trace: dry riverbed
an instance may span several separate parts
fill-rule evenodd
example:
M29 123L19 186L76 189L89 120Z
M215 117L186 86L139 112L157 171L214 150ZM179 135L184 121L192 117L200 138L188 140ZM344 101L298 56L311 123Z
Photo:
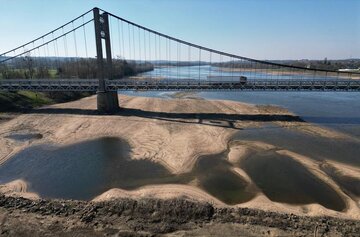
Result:
M189 99L180 94L174 99L166 99L123 96L119 96L121 111L114 115L99 115L96 111L96 97L94 96L71 102L43 107L0 123L0 165L5 163L15 155L31 146L45 144L52 144L61 147L89 140L105 137L117 137L123 139L130 145L130 160L147 160L160 165L173 175L183 175L193 170L199 158L208 155L217 154L227 151L226 159L235 175L243 179L254 192L255 196L248 201L234 205L232 207L200 188L196 179L186 184L162 184L146 185L133 190L114 188L93 198L93 202L42 200L40 194L28 192L26 180L15 180L10 183L0 186L0 192L7 195L0 198L0 225L6 235L17 235L8 228L19 225L19 220L30 218L29 225L37 226L44 222L47 227L39 232L40 236L53 227L53 233L58 233L63 227L68 231L78 230L93 235L108 233L116 233L121 230L130 232L142 230L144 234L173 232L173 236L194 235L218 235L225 229L230 237L236 233L243 233L250 236L298 235L308 235L318 231L332 236L359 233L360 201L356 192L341 185L342 177L348 177L358 180L360 176L360 168L329 160L317 161L289 150L261 142L251 141L231 141L232 135L244 129L257 129L272 124L301 133L333 139L357 139L344 134L307 123L285 110L274 106L260 106L228 101L203 100L192 94ZM330 210L318 204L294 205L271 201L259 188L239 164L253 151L274 152L298 163L315 177L335 191L344 202L346 207L341 211ZM177 220L169 219L165 206L176 212ZM197 212L199 207L202 213L182 213L182 210ZM25 225L19 231L28 229ZM182 200L172 200L181 196ZM138 210L138 204L144 209ZM118 198L133 198L131 200ZM325 215L329 217L316 217Z

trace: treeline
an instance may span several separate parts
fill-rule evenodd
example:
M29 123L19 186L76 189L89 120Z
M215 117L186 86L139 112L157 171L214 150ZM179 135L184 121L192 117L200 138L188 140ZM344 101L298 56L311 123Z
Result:
M331 70L336 71L340 69L360 69L360 59L355 59L333 60L329 60L326 58L323 60L278 60L266 61L271 62L293 66L306 68L317 69ZM229 62L217 63L213 63L212 65L220 67L233 68L246 68L269 69L280 69L280 67L259 63L247 61L227 61Z
M73 78L86 79L97 78L97 63L96 59L88 59L80 58L82 59L68 58L64 59L48 58L24 57L11 60L11 63L0 65L0 79L25 79L66 78L70 79ZM129 63L125 60L117 59L113 59L112 64L112 70L111 74L113 79L119 79L128 76L136 75L138 73L153 70L154 66L150 63L137 63L133 62Z

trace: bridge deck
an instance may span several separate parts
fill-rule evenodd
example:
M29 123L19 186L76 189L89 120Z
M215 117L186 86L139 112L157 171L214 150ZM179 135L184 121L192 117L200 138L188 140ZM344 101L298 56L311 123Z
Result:
M150 90L155 91L160 90L164 91L175 90L190 90L201 91L224 90L238 90L261 91L360 91L360 80L259 80L247 80L247 82L225 81L207 81L185 80L137 80L120 79L116 80L105 80L106 90L111 91L142 90ZM0 82L0 91L16 91L20 90L41 91L97 91L98 87L98 79L31 79L2 79Z

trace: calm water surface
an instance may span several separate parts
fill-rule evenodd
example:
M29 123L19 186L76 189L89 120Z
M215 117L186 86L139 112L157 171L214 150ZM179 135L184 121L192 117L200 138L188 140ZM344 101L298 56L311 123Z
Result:
M281 106L300 116L307 121L319 124L325 126L337 129L360 138L360 92L249 92L245 91L225 92L199 92L198 96L207 99L213 99L230 100L256 104L269 104ZM152 76L159 75L166 75L170 73L170 78L188 78L189 72L192 78L196 78L199 72L199 67L193 66L194 67L164 68L157 68L153 71L143 74ZM220 72L216 67L200 66L200 72L201 73L200 80L207 80L206 74L212 73L212 75L216 75L233 76L239 76L244 75L254 79L255 78L261 79L263 75L260 73L255 74L247 72ZM174 92L120 92L127 94L139 96L145 96L166 98ZM302 79L313 79L313 77L305 77ZM285 75L283 79L288 79L289 75ZM321 77L316 77L316 79L325 79Z
M243 168L246 172L266 196L272 201L281 202L292 204L305 204L318 203L330 209L341 211L345 209L346 205L339 195L328 185L319 179L298 162L286 156L281 155L273 151L253 151L250 155L241 160L239 167Z
M176 183L186 184L196 179L201 188L223 201L230 204L240 203L251 199L255 194L246 191L247 184L243 179L232 172L229 163L225 160L214 157L201 157L191 172L181 175L174 175L168 172L162 165L146 160L131 160L128 153L130 148L126 142L118 138L106 137L98 139L75 144L63 147L57 147L49 145L43 145L31 147L17 154L0 167L0 183L5 183L17 179L23 179L29 183L29 190L38 193L43 197L58 198L83 199L88 200L112 188L119 188L130 190L146 185Z

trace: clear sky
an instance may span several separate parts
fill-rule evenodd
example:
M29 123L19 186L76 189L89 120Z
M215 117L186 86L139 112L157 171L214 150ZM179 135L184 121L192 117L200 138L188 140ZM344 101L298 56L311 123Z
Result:
M70 0L0 0L0 27L1 31L0 44L0 53L15 47L47 32L74 18L95 6L144 26L181 39L212 48L243 56L259 59L322 59L326 57L329 59L360 58L360 0L196 0Z

